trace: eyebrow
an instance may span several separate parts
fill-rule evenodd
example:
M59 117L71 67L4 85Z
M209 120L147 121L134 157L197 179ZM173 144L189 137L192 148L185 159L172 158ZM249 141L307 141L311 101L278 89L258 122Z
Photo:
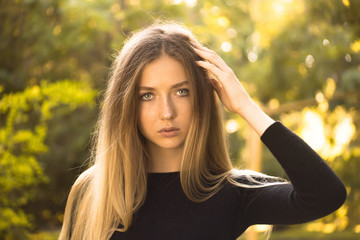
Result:
M185 81L175 84L172 86L171 87L172 89L180 87L184 85L187 85L189 83L186 79ZM142 90L146 90L151 91L156 89L152 87L150 87L144 86L140 86L139 89Z

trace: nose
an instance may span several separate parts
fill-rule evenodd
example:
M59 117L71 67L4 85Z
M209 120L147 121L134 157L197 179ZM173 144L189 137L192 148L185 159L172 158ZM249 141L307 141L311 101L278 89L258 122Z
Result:
M159 108L160 114L160 118L163 120L171 120L177 117L176 112L176 111L174 103L170 97L163 97L162 101L161 99L160 110Z

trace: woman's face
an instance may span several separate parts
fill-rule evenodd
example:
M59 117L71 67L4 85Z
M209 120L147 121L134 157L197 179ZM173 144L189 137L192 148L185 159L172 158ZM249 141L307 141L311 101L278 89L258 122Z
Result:
M143 72L139 87L139 130L146 139L148 148L153 152L164 150L183 150L185 140L189 130L192 116L192 107L191 98L192 90L190 86L189 80L182 64L173 58L167 55L163 55L146 66Z

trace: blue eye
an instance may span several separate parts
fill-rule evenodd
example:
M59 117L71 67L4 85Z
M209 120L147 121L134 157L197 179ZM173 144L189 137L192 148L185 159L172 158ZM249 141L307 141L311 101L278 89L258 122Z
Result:
M154 96L150 93L146 93L142 95L141 98L143 100L148 101L152 99L153 97Z
M189 94L189 90L187 89L181 89L177 91L180 96L188 96Z

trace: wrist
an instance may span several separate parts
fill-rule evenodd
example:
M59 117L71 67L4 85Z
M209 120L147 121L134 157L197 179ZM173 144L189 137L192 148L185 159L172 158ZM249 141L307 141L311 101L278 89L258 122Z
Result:
M250 100L250 101L243 105L237 112L245 121L247 121L250 126L256 131L259 136L261 136L266 129L272 124L275 122L272 118L267 115L253 100Z
M241 101L241 105L240 103L238 107L237 107L235 112L244 118L250 113L254 111L258 110L258 107L254 101L249 97L248 99Z

